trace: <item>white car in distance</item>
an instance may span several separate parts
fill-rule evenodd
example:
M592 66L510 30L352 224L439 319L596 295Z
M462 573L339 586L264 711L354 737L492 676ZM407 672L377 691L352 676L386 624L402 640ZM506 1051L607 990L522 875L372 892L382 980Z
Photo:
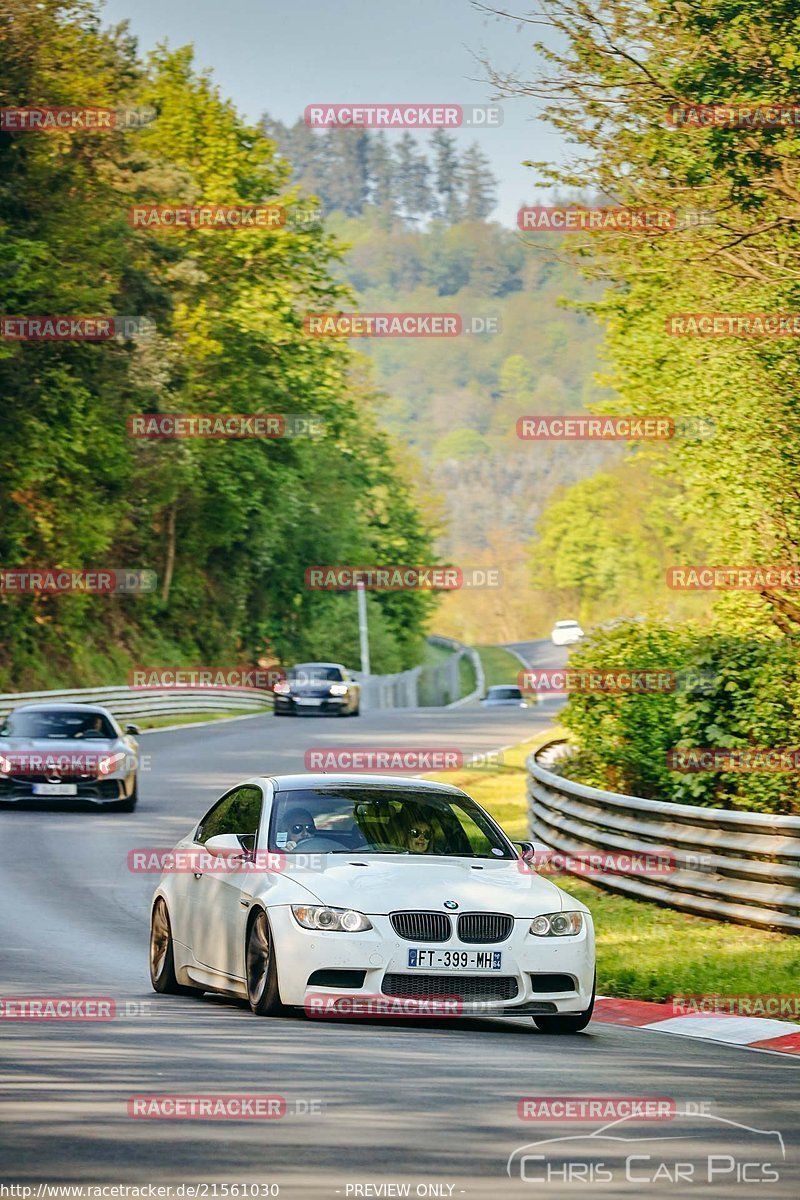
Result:
M551 633L551 640L554 645L563 646L579 642L585 637L585 633L577 621L573 620L561 620L556 622Z

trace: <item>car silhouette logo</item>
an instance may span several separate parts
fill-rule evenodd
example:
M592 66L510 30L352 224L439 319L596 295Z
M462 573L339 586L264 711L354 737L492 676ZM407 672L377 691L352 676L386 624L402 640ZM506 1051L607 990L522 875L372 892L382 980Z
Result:
M447 900L443 902L446 909L453 910L457 909L459 907L458 903L452 900Z

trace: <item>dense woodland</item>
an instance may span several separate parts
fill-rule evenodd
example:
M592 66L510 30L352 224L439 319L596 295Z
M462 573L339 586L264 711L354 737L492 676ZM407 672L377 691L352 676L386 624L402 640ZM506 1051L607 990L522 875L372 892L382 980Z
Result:
M92 3L10 0L0 20L0 105L153 106L158 118L138 130L0 131L0 310L5 314L133 314L146 316L155 325L141 335L109 341L0 341L0 562L3 566L144 567L156 570L160 588L149 596L0 596L3 630L1 689L119 681L132 661L227 663L331 654L357 662L355 597L308 591L304 568L313 562L430 562L434 556L430 525L417 500L414 464L377 427L371 376L343 343L304 335L303 313L352 303L332 267L340 251L319 222L291 220L299 198L273 142L245 123L192 61L191 50L157 51L143 63L125 29L105 30ZM324 437L260 441L133 442L126 434L126 416L138 412L312 413L326 424ZM288 224L279 230L131 229L127 208L136 201L162 204L283 202ZM400 669L418 661L432 597L421 594L385 594L370 597L374 669Z

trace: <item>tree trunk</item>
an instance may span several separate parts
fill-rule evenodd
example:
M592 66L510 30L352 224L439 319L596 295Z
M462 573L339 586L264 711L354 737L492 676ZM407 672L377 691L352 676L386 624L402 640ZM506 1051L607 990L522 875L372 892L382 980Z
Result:
M166 529L167 537L166 557L162 590L162 602L166 604L168 600L174 571L175 553L176 501L174 501L167 512L167 525Z

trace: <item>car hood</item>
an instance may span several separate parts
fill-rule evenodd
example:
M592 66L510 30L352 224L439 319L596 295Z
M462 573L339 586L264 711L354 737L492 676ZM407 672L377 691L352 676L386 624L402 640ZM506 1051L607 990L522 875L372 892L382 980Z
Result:
M292 869L291 855L287 856L287 875L309 891L322 903L334 907L350 907L372 915L384 915L400 909L428 909L443 912L445 900L456 901L459 911L482 911L503 912L518 917L533 917L543 912L562 910L562 892L551 882L521 866L521 862L483 860L473 866L474 860L432 857L416 861L405 856L366 855L361 858L355 853L347 856L333 855L320 856L325 865L322 870Z

